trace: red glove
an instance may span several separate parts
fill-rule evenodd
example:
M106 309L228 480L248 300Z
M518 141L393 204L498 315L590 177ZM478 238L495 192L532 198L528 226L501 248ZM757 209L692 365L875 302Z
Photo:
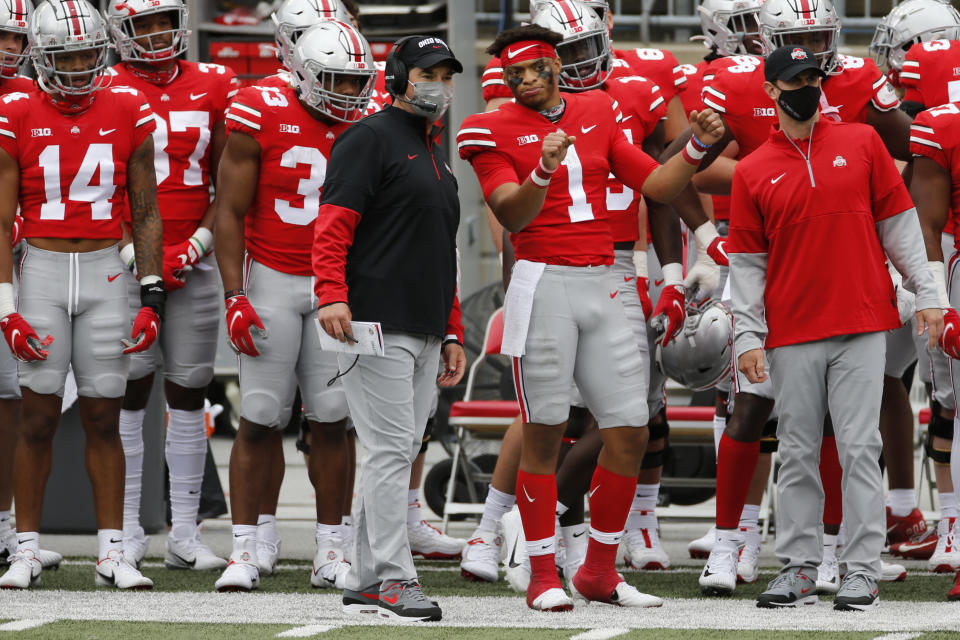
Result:
M183 269L194 266L203 256L198 246L192 238L171 246L165 246L164 251L164 262L169 261L177 266L178 269Z
M185 286L185 271L176 253L172 253L178 245L164 249L163 264L163 280L165 288L168 293L171 291L176 290Z
M18 313L12 313L0 320L0 328L14 357L23 362L30 362L47 359L49 352L42 348L49 346L54 340L52 336L48 335L41 341L34 330L24 318Z
M718 236L711 243L707 249L707 253L714 261L717 265L726 267L729 266L729 262L725 246L726 240Z
M685 299L685 291L682 285L677 284L665 286L662 290L657 305L653 312L653 322L663 328L665 322L665 328L659 344L665 346L680 333L686 318Z
M17 214L13 223L11 234L11 247L15 247L19 243L23 236L24 219L18 214Z
M648 278L642 277L637 277L636 281L638 294L644 315L645 320L651 318L653 306L648 291Z
M944 328L939 340L939 344L944 353L950 357L956 359L960 359L960 314L955 310L951 308L947 308L943 310Z
M122 353L127 354L141 352L148 350L158 337L160 320L155 311L150 307L145 306L140 309L135 319L130 339L120 339L125 348Z
M242 294L230 297L226 301L226 321L229 340L231 345L235 351L254 357L258 356L259 352L255 346L251 334L251 328L260 338L266 338L266 332L263 324L246 296Z

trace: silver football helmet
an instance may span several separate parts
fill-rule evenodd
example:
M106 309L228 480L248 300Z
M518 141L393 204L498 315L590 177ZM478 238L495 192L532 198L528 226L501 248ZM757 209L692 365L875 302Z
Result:
M33 5L31 0L0 0L0 30L17 34L22 36L22 50L18 53L0 51L0 78L11 78L17 75L23 63L29 56L28 32L29 24L29 18L33 11Z
M294 84L307 104L333 119L344 122L354 122L362 117L369 102L376 79L376 68L371 49L364 37L350 24L334 20L324 20L303 32L290 52L289 66ZM338 82L344 80L344 76L353 76L360 87L356 95L338 93L335 89Z
M940 0L905 0L884 17L878 25L870 46L870 51L879 65L889 64L890 68L899 71L902 67L905 55L911 46L917 43L940 39L955 40L960 38L960 13L948 3Z
M281 64L288 65L291 51L302 33L307 29L322 20L331 19L337 20L346 24L351 24L351 17L340 0L284 0L271 16L275 26L275 37L278 58Z
M720 56L744 55L754 53L747 48L747 40L751 38L756 40L760 39L758 15L764 0L704 0L698 8L704 41L708 47L715 50Z
M188 8L184 0L120 0L109 2L106 16L111 35L121 58L125 62L162 63L177 57L186 52L188 43L189 32L187 28L188 20ZM171 24L170 29L150 33L148 38L137 33L136 22L147 15L168 13ZM169 44L155 45L154 39L169 34ZM137 42L138 38L146 41L145 45Z
M576 91L582 91L600 87L609 77L611 70L610 40L606 24L589 8L583 3L576 0L551 0L540 4L531 23L551 30L562 35L563 39L556 47L561 63L559 82L562 87Z
M31 61L37 73L39 86L45 91L66 96L85 96L105 86L100 80L106 68L109 40L106 23L97 10L86 0L52 0L40 4L33 14L28 31ZM90 66L82 70L58 69L58 60L65 56L74 54L81 51L91 51L93 55Z
M732 316L725 306L718 301L714 300L699 306L688 304L686 322L677 338L665 346L658 344L655 356L658 369L665 375L694 391L713 387L729 374L732 368L734 334Z
M814 52L821 68L827 74L839 73L839 59L837 50L840 27L840 20L831 0L765 0L759 14L760 32L765 56L781 46L802 44Z

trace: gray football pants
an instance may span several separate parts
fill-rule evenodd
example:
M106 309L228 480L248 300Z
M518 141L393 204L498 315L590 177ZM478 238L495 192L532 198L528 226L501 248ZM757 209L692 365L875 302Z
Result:
M357 360L352 370L341 377L349 411L365 453L360 473L357 504L354 510L355 540L354 559L345 584L349 590L362 590L385 580L407 580L416 578L407 532L407 498L412 464L420 449L437 379L441 341L440 337L394 332L384 332L385 355L381 357L339 354L340 371L346 371Z
M819 473L820 452L825 412L829 410L832 416L843 476L842 482L844 523L847 541L839 561L846 562L848 573L863 572L879 579L880 557L885 537L885 517L881 474L878 462L882 445L878 428L885 357L885 336L883 332L841 336L767 350L779 413L779 453L782 463L778 478L776 554L785 568L809 568L815 572L822 559L822 517L824 496Z

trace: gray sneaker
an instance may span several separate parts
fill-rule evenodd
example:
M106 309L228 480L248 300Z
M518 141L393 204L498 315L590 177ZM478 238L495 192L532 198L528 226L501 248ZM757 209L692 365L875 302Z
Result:
M845 575L834 601L834 609L840 611L863 611L876 608L879 604L878 588L876 579L862 572Z
M432 621L441 621L442 613L440 607L434 602L427 598L416 580L403 581L388 582L382 583L379 597L379 613L381 617L403 622Z
M377 614L379 609L380 591L380 582L358 591L348 589L344 589L342 599L343 609L344 613L352 615L363 614Z
M793 607L814 604L818 602L815 578L811 577L814 572L809 569L790 568L781 573L769 583L766 590L757 597L757 607L764 608Z

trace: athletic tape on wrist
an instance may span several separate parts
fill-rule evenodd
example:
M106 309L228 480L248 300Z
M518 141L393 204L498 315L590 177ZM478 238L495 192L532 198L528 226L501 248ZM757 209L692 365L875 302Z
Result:
M669 263L662 266L662 272L664 283L664 287L675 285L681 285L683 281L683 266L679 263Z
M200 255L204 256L211 252L213 247L213 235L211 231L204 227L198 227L190 239L191 242L195 242L198 246Z
M708 220L708 221L702 224L694 230L694 234L698 247L706 250L710 245L719 235L719 234L713 222Z
M645 251L633 251L633 262L635 269L636 276L639 278L648 278L648 270L647 255Z
M16 308L14 303L13 288L12 283L0 283L0 320L16 312Z
M132 273L135 269L135 251L134 244L131 242L122 248L119 253L120 258L126 268L128 268Z

